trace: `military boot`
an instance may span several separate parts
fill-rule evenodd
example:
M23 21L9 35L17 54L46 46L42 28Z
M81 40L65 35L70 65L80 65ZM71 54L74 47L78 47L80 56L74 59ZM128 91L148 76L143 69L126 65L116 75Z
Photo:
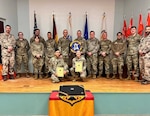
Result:
M122 80L123 79L122 74L119 74L119 79Z
M27 74L26 72L25 77L29 78L30 77L28 73Z
M96 77L96 75L93 75L92 78L95 79Z
M106 73L106 78L109 79L110 78L108 73L107 75Z
M38 74L34 74L34 77L37 81L38 77Z
M39 75L39 79L42 79L43 77L40 73Z
M131 80L131 76L130 75L124 80Z
M116 77L116 75L114 73L111 79L115 79Z
M16 77L16 78L20 78L21 76L21 74L19 72Z

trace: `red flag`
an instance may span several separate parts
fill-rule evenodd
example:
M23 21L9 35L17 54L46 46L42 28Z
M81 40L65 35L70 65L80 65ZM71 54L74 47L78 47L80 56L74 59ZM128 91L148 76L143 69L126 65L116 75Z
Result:
M140 35L144 34L143 33L144 28L142 20L142 15L140 13L139 17L139 21L138 30L138 34Z
M127 26L125 18L124 20L122 32L125 38L126 36L127 38Z
M150 14L149 12L147 18L147 22L146 26L150 26Z
M127 33L127 37L131 35L131 28L133 25L133 18L131 18L130 21L129 28L128 26Z

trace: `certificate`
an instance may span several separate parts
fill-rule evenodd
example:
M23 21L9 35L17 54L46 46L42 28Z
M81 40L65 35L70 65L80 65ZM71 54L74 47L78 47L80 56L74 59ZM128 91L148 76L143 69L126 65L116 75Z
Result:
M81 61L76 61L75 64L75 72L82 72L83 70L83 62Z
M58 77L64 77L64 68L62 67L57 67L56 69L56 73Z

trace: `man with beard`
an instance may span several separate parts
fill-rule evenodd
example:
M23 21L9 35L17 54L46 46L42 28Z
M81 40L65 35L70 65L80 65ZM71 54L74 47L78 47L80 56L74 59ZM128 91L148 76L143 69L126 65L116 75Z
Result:
M149 84L150 80L150 61L149 63L150 59L149 61L150 57L150 26L146 26L145 31L146 35L148 35L144 38L143 43L143 47L139 50L140 56L141 54L144 58L143 57L144 68L144 72L142 78L143 79L141 83L142 84Z

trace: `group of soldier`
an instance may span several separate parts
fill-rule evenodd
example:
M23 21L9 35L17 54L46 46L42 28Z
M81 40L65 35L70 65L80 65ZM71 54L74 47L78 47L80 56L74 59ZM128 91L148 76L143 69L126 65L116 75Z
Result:
M25 76L29 78L29 69L28 65L29 59L29 54L31 54L32 58L33 69L34 79L51 77L52 82L56 83L64 80L65 79L76 81L77 80L84 81L88 78L94 78L103 77L103 73L105 73L107 78L115 79L117 74L119 74L119 79L123 80L123 68L126 63L127 67L127 75L126 80L130 80L132 75L135 77L135 81L138 81L141 75L143 79L141 81L142 84L148 84L150 80L150 65L149 61L150 57L150 26L146 26L145 31L145 36L143 37L138 34L137 35L136 26L131 26L131 34L128 38L124 39L123 34L120 32L117 33L117 39L112 42L107 37L107 33L104 29L101 33L100 39L96 39L94 31L90 31L90 36L88 40L85 40L82 36L81 30L77 30L77 37L72 43L68 38L68 32L65 28L63 31L63 37L59 38L58 43L56 43L52 36L51 32L47 32L47 40L40 36L40 30L35 28L33 37L30 40L30 46L28 41L23 36L23 32L18 32L18 40L11 34L11 26L6 24L4 33L0 34L0 41L2 53L2 63L3 67L2 74L4 82L8 79L14 79L14 64L16 68L17 77L21 77L21 65L23 62L24 66ZM81 61L82 66L82 70L77 72L76 67L76 63ZM63 75L61 78L57 72L58 67L63 68ZM78 43L75 50L70 44ZM111 78L110 75L111 64L112 66L112 72L113 76ZM43 73L43 66L44 68L44 76Z

